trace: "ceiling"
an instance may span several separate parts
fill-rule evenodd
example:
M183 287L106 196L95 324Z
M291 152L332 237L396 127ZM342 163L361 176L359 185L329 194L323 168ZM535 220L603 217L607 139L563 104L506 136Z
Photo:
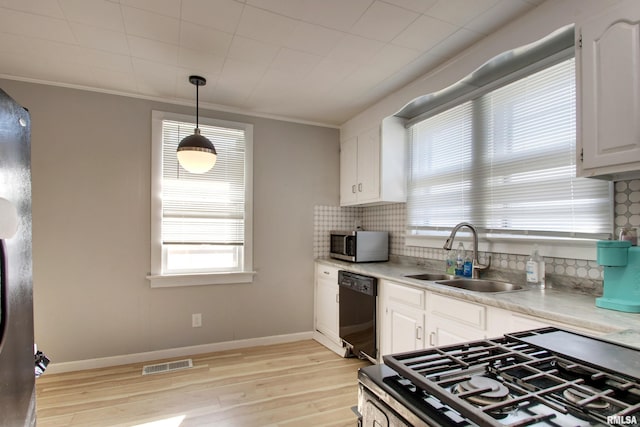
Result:
M536 0L0 0L0 77L75 87L181 103L195 103L195 87L188 82L188 75L197 74L207 78L207 85L200 88L201 106L331 125L340 125L361 111L542 2Z

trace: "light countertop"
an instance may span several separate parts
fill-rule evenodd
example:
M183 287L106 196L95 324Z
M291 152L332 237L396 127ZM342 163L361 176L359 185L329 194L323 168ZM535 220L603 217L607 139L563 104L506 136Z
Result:
M437 284L433 282L407 278L406 275L428 272L424 268L392 262L374 263L351 263L333 259L315 259L318 263L327 265L423 289L440 294L541 318L603 333L605 339L640 348L640 314L621 312L595 307L595 296L575 293L549 288L542 290L530 287L526 290L521 291L497 293L479 293Z

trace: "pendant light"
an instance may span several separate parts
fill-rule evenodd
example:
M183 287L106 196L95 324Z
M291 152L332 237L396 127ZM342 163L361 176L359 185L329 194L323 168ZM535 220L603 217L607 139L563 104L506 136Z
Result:
M216 161L217 155L214 145L205 137L200 134L199 123L199 108L198 87L206 85L206 79L199 76L193 75L189 77L189 82L196 86L196 127L193 134L186 137L179 144L177 150L177 157L180 164L188 172L201 174L210 170L214 165Z

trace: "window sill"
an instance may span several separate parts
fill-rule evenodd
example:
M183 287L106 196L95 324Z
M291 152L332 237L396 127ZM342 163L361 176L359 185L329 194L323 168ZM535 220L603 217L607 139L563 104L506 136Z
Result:
M189 286L200 286L222 284L253 283L253 278L256 273L255 271L242 272L209 273L197 274L179 274L153 275L145 276L150 282L150 288L182 287Z
M484 236L480 234L478 244L480 252L503 253L522 255L529 255L534 244L538 245L541 254L546 257L592 260L596 260L596 240L585 239L537 238L493 236ZM405 235L405 246L411 246L442 249L445 241L449 235L448 231L445 236L427 236ZM454 251L458 241L464 242L465 249L471 249L472 238L470 233L461 232L455 238L453 246Z

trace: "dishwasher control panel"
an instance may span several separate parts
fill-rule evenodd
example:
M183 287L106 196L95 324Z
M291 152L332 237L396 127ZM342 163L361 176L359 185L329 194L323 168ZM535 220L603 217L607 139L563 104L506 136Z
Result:
M339 285L353 290L354 291L372 296L377 296L377 280L375 277L367 276L347 271L341 270L338 273L338 283Z

